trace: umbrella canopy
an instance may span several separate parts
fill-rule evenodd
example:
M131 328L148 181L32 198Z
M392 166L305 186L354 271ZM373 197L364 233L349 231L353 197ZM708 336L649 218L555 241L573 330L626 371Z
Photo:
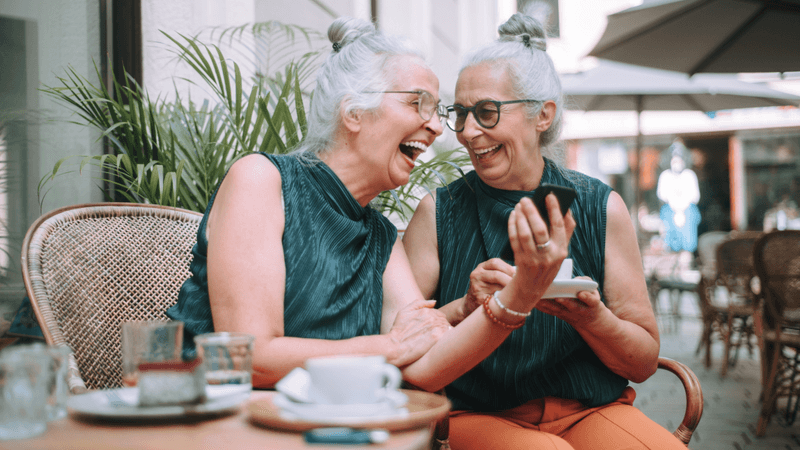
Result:
M648 3L610 15L604 35L589 55L615 61L693 74L700 73L785 72L800 71L800 0L674 0Z
M706 112L730 109L800 105L800 97L772 89L762 85L738 80L736 75L700 74L690 77L686 74L601 60L597 67L583 72L560 75L567 109L577 109L587 111L635 111L637 115L637 139L636 144L637 162L642 145L641 124L641 111L699 111ZM637 206L642 201L638 186L638 167L635 167L635 193Z
M700 74L690 77L686 74L607 61L602 61L594 68L583 72L561 75L562 89L567 99L567 108L588 111L610 111L614 110L645 111L700 111L705 112L729 109L800 105L800 97L770 88L765 85L740 81L736 75Z

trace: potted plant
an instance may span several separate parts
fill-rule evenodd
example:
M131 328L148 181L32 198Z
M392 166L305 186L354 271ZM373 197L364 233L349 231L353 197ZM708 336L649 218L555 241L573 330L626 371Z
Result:
M105 88L99 71L96 84L69 68L65 76L58 78L60 86L44 86L42 91L55 97L79 115L78 124L99 128L110 144L111 152L96 156L72 156L58 161L51 172L39 182L39 197L41 202L57 176L68 173L66 163L77 164L81 173L87 164L100 168L104 194L108 199L123 198L128 201L172 206L203 212L214 190L232 163L250 152L283 153L290 151L306 134L305 106L314 94L305 88L319 61L322 50L313 48L319 34L297 26L269 22L251 26L223 30L218 39L234 39L248 31L255 45L253 61L244 61L263 68L250 71L254 76L244 77L242 67L225 56L218 45L203 43L198 37L174 36L164 33L176 56L199 76L206 92L212 93L213 101L206 100L198 104L188 98L182 98L177 88L174 102L150 98L145 90L129 77L123 82L115 81L112 91ZM402 222L407 220L421 195L460 176L470 161L463 147L443 152L434 148L435 156L419 164L407 185L381 194L373 203L374 207L386 215L396 214ZM300 48L295 37L300 34L304 35L307 47ZM277 45L266 45L281 39ZM266 55L257 55L260 48Z

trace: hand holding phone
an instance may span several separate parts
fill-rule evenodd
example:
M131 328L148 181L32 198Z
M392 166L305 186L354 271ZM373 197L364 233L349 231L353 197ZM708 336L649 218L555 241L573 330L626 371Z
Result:
M550 226L549 219L549 215L545 201L546 196L551 192L555 194L559 204L562 215L566 215L577 194L575 190L564 186L542 183L535 191L532 199L540 214L548 227ZM501 252L500 258L514 266L514 255L510 243L507 243Z
M566 214L575 198L577 193L574 189L567 187L558 185L543 183L535 190L533 197L533 201L546 224L550 226L549 215L545 201L548 194L552 192L556 197L559 203L562 216Z

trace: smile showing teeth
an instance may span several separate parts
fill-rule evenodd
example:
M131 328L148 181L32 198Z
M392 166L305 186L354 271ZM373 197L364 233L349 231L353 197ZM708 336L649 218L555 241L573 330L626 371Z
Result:
M426 144L416 141L410 141L408 142L404 142L400 144L400 149L403 154L413 161L421 154L425 152L429 148Z
M487 154L500 148L501 146L499 143L498 145L491 147L483 149L477 150L473 150L476 156L480 158L481 157Z

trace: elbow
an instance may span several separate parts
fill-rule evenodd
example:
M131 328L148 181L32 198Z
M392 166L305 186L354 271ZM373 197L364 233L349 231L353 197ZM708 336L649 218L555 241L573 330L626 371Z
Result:
M281 378L264 372L254 370L252 374L252 384L253 388L258 389L273 389L275 385Z
M404 383L412 389L430 392L438 392L445 388L447 384L441 380L436 379L436 377L424 376L406 368L407 369L402 370Z
M635 383L642 383L648 379L655 374L658 368L658 357L656 356L655 358L651 358L651 360L644 364L640 364L636 365L635 370L629 371L631 372L627 374L626 378Z

